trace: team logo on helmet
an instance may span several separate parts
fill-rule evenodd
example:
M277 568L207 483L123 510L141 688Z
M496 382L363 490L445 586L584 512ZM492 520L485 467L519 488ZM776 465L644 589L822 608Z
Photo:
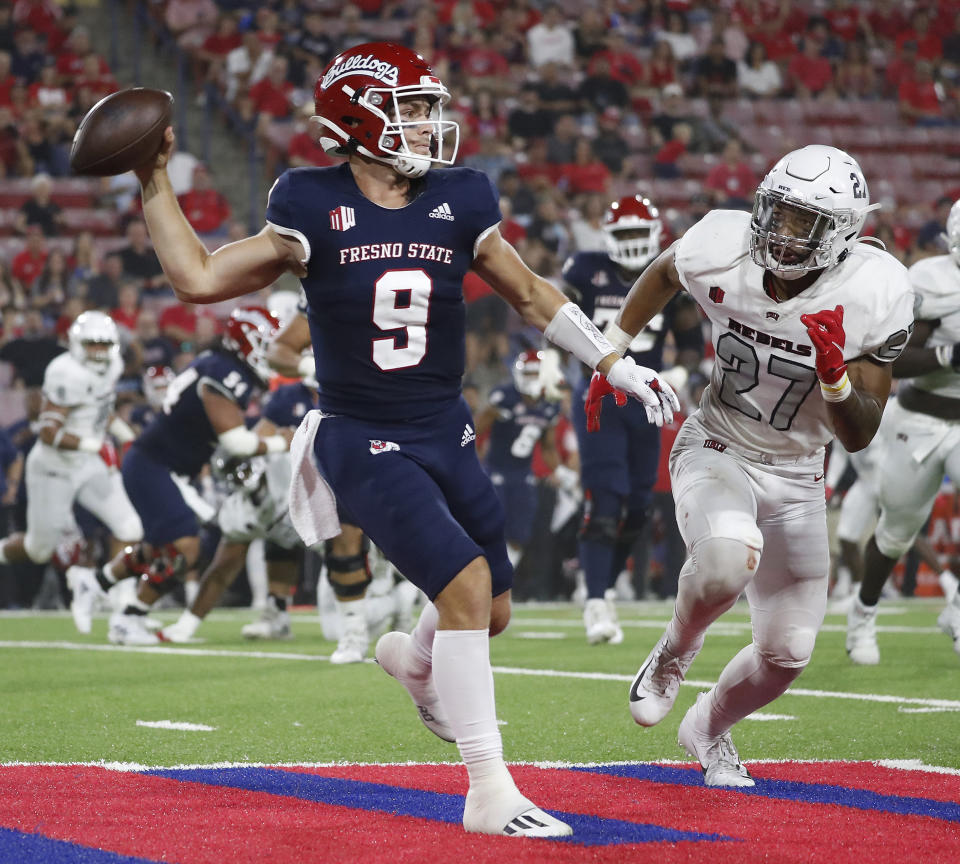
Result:
M378 79L388 86L397 86L399 75L397 66L379 59L373 54L364 55L356 55L344 58L337 58L331 67L323 76L321 82L321 87L325 89L336 80L347 75L362 73Z

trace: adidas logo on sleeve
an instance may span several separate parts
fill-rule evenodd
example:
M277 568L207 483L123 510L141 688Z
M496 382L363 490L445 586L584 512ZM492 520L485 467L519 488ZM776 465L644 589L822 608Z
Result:
M428 214L429 218L443 219L449 221L454 221L454 217L448 203L444 202L436 207Z

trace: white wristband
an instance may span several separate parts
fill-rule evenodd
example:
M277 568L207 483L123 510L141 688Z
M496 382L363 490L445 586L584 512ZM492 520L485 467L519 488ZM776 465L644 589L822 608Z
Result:
M285 452L288 448L286 439L280 435L273 435L261 439L266 447L265 453L274 453Z
M566 302L557 312L544 331L544 335L557 346L571 353L590 368L595 369L600 360L609 355L616 352L612 345L580 308L572 302Z
M314 375L316 370L315 359L312 353L308 353L301 357L298 363L297 370L299 377L304 378L310 377Z
M603 334L621 357L625 354L634 338L628 333L618 326L615 321L611 321L604 329Z
M108 430L121 446L133 440L136 436L133 430L125 420L118 416L111 421Z
M98 438L90 436L81 436L79 439L76 450L91 453L98 453L102 446L102 440Z
M947 369L951 369L953 368L951 360L954 346L952 345L941 345L934 348L936 358L939 365Z
M845 371L840 381L835 385L828 385L821 381L820 384L822 396L825 401L834 403L846 400L851 395L853 388Z

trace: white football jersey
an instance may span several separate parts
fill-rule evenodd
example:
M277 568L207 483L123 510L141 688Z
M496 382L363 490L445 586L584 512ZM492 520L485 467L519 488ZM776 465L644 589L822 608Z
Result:
M52 403L70 409L64 421L64 431L79 436L103 437L115 405L117 382L123 370L123 361L118 357L114 358L107 372L99 374L66 352L54 358L47 366L44 375L43 394Z
M234 491L222 502L218 516L218 523L224 535L232 541L239 542L251 541L256 538L265 538L285 548L292 548L300 543L298 536L290 521L288 510L288 494L292 465L289 453L285 452L263 457L266 482L266 494L256 504L245 491Z
M846 362L867 356L882 362L893 362L906 344L913 321L913 294L906 269L895 258L876 247L858 243L845 261L824 273L812 286L790 300L779 302L765 293L762 268L750 258L750 213L716 209L690 228L675 247L675 261L682 283L710 320L716 361L700 406L701 420L718 441L758 453L795 457L815 452L834 437L816 375L815 352L799 316L843 306L846 340L843 351Z
M916 320L940 320L926 343L927 348L960 343L960 269L949 254L921 259L909 268L909 276L916 296L915 313ZM946 397L960 399L960 373L950 369L941 369L916 377L912 382L917 388Z

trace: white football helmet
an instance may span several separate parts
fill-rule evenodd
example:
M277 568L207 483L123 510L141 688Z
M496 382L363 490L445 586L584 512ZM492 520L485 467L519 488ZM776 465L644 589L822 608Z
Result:
M101 374L105 373L120 354L119 335L117 325L109 315L98 311L86 311L79 315L68 330L69 352L74 359Z
M858 239L868 211L880 208L880 204L870 204L868 188L859 164L847 152L825 145L810 145L789 153L778 161L764 178L757 190L751 222L751 258L758 264L782 279L793 280L811 271L832 267L844 260Z
M960 199L952 205L946 223L946 230L943 236L946 243L949 254L957 265L960 266Z

